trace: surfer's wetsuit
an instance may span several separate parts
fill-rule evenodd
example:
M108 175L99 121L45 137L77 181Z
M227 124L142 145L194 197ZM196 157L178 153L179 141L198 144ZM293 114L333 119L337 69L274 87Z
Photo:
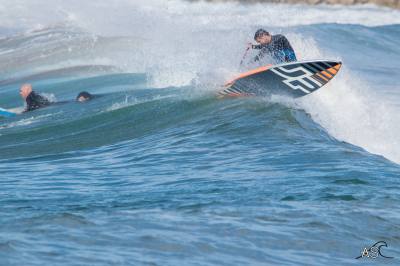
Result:
M254 61L259 61L266 55L270 55L277 63L292 62L297 61L295 53L292 47L286 37L282 35L278 34L279 35L271 35L271 42L267 44L253 45L252 48L260 50L259 54L254 58Z
M28 96L26 99L26 103L27 105L24 111L25 112L33 111L34 110L44 107L49 106L51 103L48 99L43 96L40 95L33 91L28 95Z

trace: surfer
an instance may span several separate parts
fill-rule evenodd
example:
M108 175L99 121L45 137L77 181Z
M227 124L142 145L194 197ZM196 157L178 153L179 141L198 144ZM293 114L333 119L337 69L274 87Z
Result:
M35 110L44 107L48 106L52 103L47 98L33 91L32 86L31 84L25 84L21 86L20 90L20 94L23 99L24 99L26 103L26 107L23 112L27 112Z
M270 33L263 29L258 29L255 34L254 39L259 45L254 45L250 42L248 48L249 50L250 48L260 50L259 54L253 59L255 62L259 61L267 55L271 57L276 63L280 63L291 62L297 61L295 53L292 47L286 37L280 34L275 35L271 35Z

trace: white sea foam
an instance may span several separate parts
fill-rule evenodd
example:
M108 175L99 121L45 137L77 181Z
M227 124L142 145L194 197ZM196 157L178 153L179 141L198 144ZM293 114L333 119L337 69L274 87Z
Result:
M310 96L306 97L301 100L301 106L312 116L313 120L321 125L334 137L340 140L359 146L372 153L382 155L391 160L400 163L400 124L399 108L384 101L366 84L352 75L351 72L344 67L333 81L324 88Z
M171 0L167 1L161 0L122 0L104 1L88 0L84 1L76 0L37 0L33 1L27 0L18 0L12 1L0 0L0 25L6 28L25 29L25 30L38 29L63 21L68 21L96 32L107 33L113 35L142 33L147 32L147 36L151 36L154 29L169 30L163 32L166 37L171 30L169 26L196 28L211 27L215 29L228 29L257 25L267 25L273 27L282 27L320 23L347 23L367 25L383 25L400 23L400 11L386 8L379 8L373 5L353 6L329 6L321 5L317 6L273 4L264 3L245 5L233 2L229 3L209 3L202 1L193 4L187 1Z
M122 101L113 103L110 107L106 109L107 113L109 111L112 111L127 107L133 105L137 104L139 101L134 97L126 95L124 100Z
M44 114L46 115L32 116L22 119L0 126L0 129L10 128L26 126L38 123L44 119L52 116L56 114Z

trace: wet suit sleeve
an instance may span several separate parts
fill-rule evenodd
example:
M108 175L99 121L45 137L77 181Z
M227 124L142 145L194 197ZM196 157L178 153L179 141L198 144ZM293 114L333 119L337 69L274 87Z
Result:
M260 50L260 51L257 56L256 55L253 59L254 62L256 62L260 60L264 57L267 52L268 54L268 50L265 46L259 45L252 45L252 49Z
M45 107L51 104L49 100L43 96L40 95L32 91L26 99L26 101L27 105L25 110L23 111L26 112L27 112L35 110L40 108Z
M260 51L258 55L253 58L253 62L256 62L260 60L263 56L263 51ZM263 47L262 45L252 45L251 48L256 50L260 50L264 48Z

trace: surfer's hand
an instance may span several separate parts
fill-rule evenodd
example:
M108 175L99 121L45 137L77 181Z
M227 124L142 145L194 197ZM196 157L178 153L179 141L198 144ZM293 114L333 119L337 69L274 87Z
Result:
M251 43L247 43L247 50L252 49L253 49L253 46L255 46Z

